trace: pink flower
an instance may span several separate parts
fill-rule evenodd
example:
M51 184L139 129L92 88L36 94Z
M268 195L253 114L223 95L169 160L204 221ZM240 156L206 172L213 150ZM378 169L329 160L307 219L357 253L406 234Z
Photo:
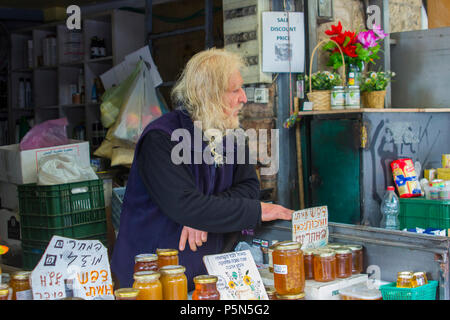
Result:
M373 30L374 34L379 38L377 39L383 39L389 34L383 33L385 32L381 29L381 25L373 25Z
M360 32L357 37L358 42L362 44L364 46L364 50L365 49L371 48L377 46L377 38L373 31L372 30L368 30L370 31Z

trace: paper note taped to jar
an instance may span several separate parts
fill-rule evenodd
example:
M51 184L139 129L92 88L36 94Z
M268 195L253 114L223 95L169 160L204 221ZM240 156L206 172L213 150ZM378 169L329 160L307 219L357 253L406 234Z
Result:
M328 210L327 206L310 208L294 212L292 216L292 240L302 243L302 249L322 247L328 243Z

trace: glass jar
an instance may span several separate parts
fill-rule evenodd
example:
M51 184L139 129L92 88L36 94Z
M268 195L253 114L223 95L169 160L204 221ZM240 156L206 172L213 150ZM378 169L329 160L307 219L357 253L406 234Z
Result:
M346 98L345 109L360 109L360 87L358 86L348 86L346 90L346 95L345 93Z
M216 285L218 280L218 276L208 275L201 275L194 277L193 281L195 285L194 291L192 295L192 300L220 300L220 294L218 290Z
M187 278L185 274L185 267L180 265L167 265L160 268L161 276L161 281L163 288L163 300L187 300L188 289L187 288Z
M298 294L304 291L305 282L305 278L303 254L300 243L291 241L286 241L278 243L273 252L274 276L274 285L277 293L283 295Z
M271 287L265 286L265 289L268 296L269 300L277 300L276 295L276 291L274 287Z
M345 246L345 244L341 243L328 243L325 248L334 250Z
M134 273L134 279L133 288L140 290L137 297L137 300L163 300L162 285L159 279L160 279L160 273L155 271L143 271Z
M415 272L414 274L413 272L413 277L412 284L413 282L413 287L417 287L422 286L428 283L427 277L425 272Z
M363 247L360 245L348 245L346 246L352 250L352 261L353 259L352 266L352 274L359 274L363 272Z
M351 249L345 247L342 247L335 249L336 257L336 270L337 274L336 274L338 278L347 278L351 276L352 276L353 264L352 253Z
M12 289L12 300L33 300L31 287L30 282L30 278L31 272L27 271L18 271L12 274L11 279L9 285Z
M319 249L314 252L313 265L314 263L314 280L320 282L327 282L332 281L336 279L336 255L334 250L328 249Z
M396 287L401 288L413 288L413 273L409 271L404 271L402 272L398 272L397 277Z
M276 296L277 299L275 300L305 300L305 293L301 293L293 295L281 295L277 293Z
M279 241L273 241L271 246L269 247L268 252L269 268L269 272L272 273L273 273L273 252L278 242Z
M314 274L313 255L314 249L305 249L304 251L303 249L304 265L305 280L313 280L314 278Z
M142 271L157 271L158 269L158 256L155 254L140 254L135 256L135 260L134 273Z
M137 300L137 298L139 293L139 289L135 288L120 288L122 289L118 289L114 292L116 300Z
M7 284L3 283L0 283L0 300L11 300L12 296L12 288L10 288Z
M332 88L331 95L331 109L334 110L341 110L345 108L346 102L346 94L345 87L343 86L335 86Z
M158 258L158 269L162 268L163 266L170 265L179 265L178 250L174 249L157 249L156 253Z

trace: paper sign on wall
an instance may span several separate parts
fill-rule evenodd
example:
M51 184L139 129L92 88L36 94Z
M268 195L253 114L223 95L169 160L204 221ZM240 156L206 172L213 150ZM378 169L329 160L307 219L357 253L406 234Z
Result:
M107 250L101 242L97 240L78 240L57 236L53 236L39 262L32 272L31 277L34 300L54 300L66 297L70 286L66 285L72 283L73 292L73 296L82 298L88 300L114 300L112 281Z
M302 243L302 249L322 247L328 243L328 211L327 206L310 208L294 212L292 216L292 240Z
M218 277L217 288L220 293L220 300L269 300L262 280L253 258L249 250L245 250L221 254L204 256L203 261L209 274L214 275Z
M262 19L263 48L262 69L263 72L268 72L281 73L285 72L304 73L305 49L304 20L304 14L301 12L262 12Z

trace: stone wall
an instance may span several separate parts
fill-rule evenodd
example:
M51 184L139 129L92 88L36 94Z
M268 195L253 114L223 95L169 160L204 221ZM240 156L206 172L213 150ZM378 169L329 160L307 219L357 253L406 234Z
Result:
M390 23L391 33L405 31L420 30L422 21L421 14L422 0L389 0Z

